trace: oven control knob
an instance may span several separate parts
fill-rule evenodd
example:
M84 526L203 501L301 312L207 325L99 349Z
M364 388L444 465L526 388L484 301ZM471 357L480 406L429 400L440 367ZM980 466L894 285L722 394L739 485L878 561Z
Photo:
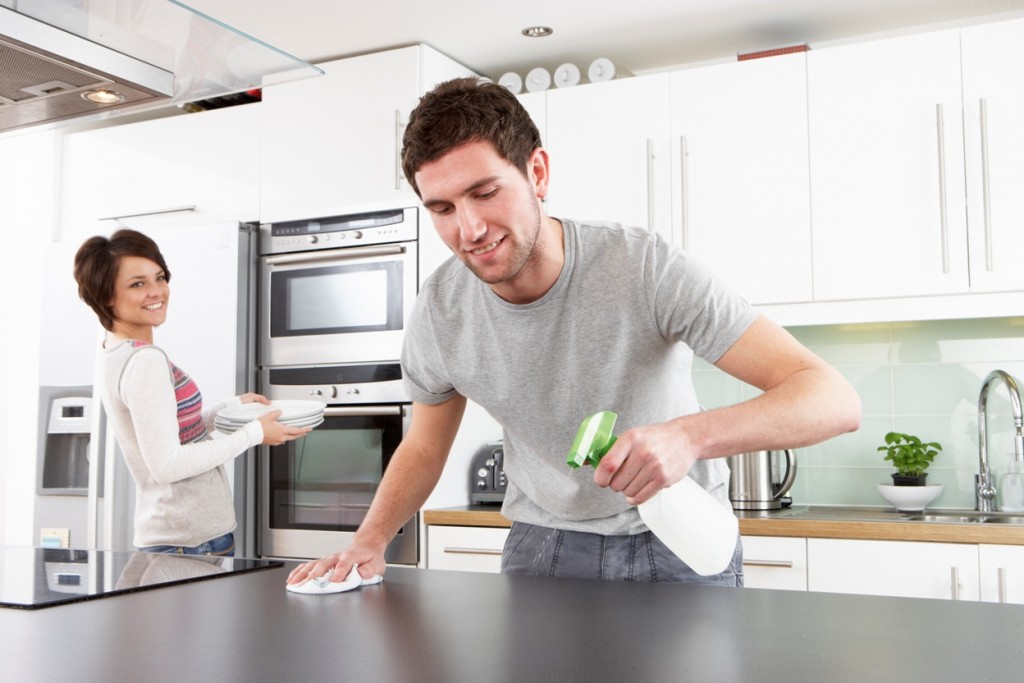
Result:
M354 239L361 239L363 236L363 232L358 230L351 234L352 235Z
M332 398L336 398L338 394L338 391L336 386L331 386L330 389L330 397Z
M317 236L315 235L308 235L307 237L307 241L311 244L315 244L319 241Z
M321 396L323 392L319 389L314 389L309 392L309 394L315 396Z

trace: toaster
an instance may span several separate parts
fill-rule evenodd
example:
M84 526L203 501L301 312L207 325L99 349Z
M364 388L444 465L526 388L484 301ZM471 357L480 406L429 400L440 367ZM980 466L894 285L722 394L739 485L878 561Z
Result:
M472 459L469 481L470 491L469 495L470 503L503 503L507 482L503 468L503 448L501 442L484 444L475 454Z

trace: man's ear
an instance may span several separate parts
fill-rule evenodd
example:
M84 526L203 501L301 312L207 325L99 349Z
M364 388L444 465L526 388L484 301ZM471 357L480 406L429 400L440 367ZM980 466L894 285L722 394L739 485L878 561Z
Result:
M534 187L536 197L541 200L545 199L548 192L549 176L549 158L544 148L538 147L532 153L528 163L528 168L529 178Z

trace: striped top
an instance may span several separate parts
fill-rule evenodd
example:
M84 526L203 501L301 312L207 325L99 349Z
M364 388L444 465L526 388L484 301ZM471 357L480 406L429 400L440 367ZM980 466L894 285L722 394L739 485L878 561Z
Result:
M179 428L179 441L181 445L203 441L208 437L208 431L203 421L202 408L202 395L197 385L191 377L172 362L168 360L174 383L175 398L177 405L177 417ZM147 342L139 340L129 340L133 348L149 345Z

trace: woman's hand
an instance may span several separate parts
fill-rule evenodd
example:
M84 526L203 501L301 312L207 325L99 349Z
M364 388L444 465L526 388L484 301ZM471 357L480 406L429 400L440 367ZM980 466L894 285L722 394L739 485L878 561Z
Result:
M313 427L293 427L281 423L277 420L283 412L279 410L271 410L264 414L258 418L262 425L264 437L261 444L275 446L303 437L311 431Z
M251 403L259 403L267 405L271 403L267 398L259 394L250 392L242 395L239 397L242 404Z

